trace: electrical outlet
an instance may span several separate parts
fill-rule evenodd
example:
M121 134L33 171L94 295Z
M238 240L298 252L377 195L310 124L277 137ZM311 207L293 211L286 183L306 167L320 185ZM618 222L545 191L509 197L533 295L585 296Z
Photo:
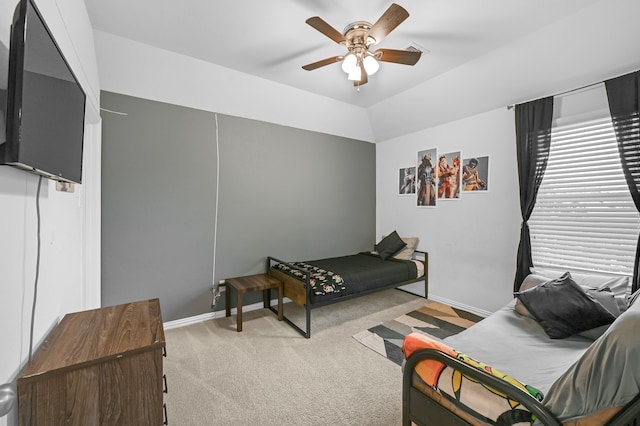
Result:
M62 192L74 193L75 192L75 188L73 183L66 182L56 181L56 190Z
M224 289L224 280L220 280L218 284L214 283L212 286L211 290L212 294L212 299L211 308L214 309L220 297L221 293Z

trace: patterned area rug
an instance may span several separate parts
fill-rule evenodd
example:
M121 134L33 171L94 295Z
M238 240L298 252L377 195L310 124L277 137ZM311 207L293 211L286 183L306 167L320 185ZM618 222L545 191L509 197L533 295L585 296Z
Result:
M426 305L393 320L380 324L358 333L353 337L362 344L399 365L403 363L404 357L401 348L405 336L412 332L419 332L440 340L458 333L480 321L483 317L433 301L429 301Z

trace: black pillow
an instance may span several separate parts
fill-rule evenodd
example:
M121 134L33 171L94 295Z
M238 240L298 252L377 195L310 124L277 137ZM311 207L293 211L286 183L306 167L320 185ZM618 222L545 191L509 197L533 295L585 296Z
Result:
M385 260L393 255L399 251L407 245L399 236L396 231L394 231L384 238L374 247L377 252L382 260Z
M544 283L525 291L515 293L516 297L520 300L543 328L549 337L556 339L568 337L580 332L611 323L615 320L615 316L597 301L588 295L571 277L570 273L568 272L557 279Z

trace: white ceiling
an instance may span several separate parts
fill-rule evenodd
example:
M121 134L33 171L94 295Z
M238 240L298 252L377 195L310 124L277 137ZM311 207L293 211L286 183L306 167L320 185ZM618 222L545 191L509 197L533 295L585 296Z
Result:
M340 32L350 23L359 20L375 22L392 3L388 0L233 0L85 0L92 24L95 29L192 57L362 107L370 107L421 84L577 12L600 0L398 0L410 14L409 18L387 36L377 47L404 49L411 44L417 44L428 51L414 67L382 62L381 69L358 92L337 64L305 72L300 66L342 53L345 49L305 23L306 18L318 15Z

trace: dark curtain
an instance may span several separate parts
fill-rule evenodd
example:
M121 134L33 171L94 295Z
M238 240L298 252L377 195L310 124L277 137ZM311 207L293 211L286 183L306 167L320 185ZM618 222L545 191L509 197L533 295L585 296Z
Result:
M615 131L622 167L631 195L636 207L640 212L640 114L639 110L640 100L640 70L633 73L605 81L609 107ZM634 271L632 285L632 291L636 291L640 286L638 272L640 253L640 236L639 238L635 258Z
M515 106L515 116L516 138L518 172L520 191L520 205L522 217L520 240L517 256L517 266L514 284L514 291L518 290L522 281L529 273L532 266L531 245L528 221L535 205L538 190L545 172L549 153L551 138L551 128L553 113L553 97L548 97Z

